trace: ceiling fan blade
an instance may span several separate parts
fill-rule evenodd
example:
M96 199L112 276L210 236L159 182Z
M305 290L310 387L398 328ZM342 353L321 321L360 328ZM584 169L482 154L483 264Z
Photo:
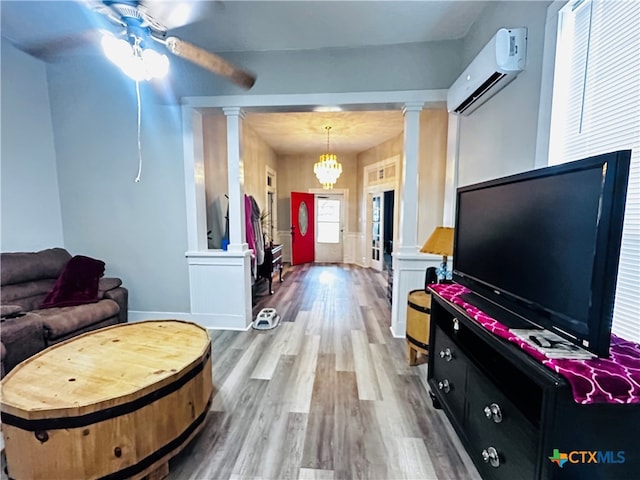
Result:
M184 1L174 2L147 0L140 0L137 7L145 19L151 23L155 23L166 31L182 27L196 22L204 16L205 10L209 8L209 2L193 1Z
M89 44L94 44L99 43L102 33L98 30L87 30L75 33L48 40L44 42L33 44L20 46L19 48L29 55L47 62L54 60L58 55L69 52L73 50Z
M239 68L226 61L221 57L176 37L167 37L165 42L169 50L174 54L200 66L216 74L227 78L242 87L249 89L254 85L256 78L254 75Z

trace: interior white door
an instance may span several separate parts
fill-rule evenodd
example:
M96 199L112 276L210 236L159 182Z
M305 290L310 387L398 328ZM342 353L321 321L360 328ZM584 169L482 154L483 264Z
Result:
M371 199L371 222L370 227L371 237L370 260L371 267L382 272L383 264L383 230L384 226L383 205L384 198L382 192L372 194Z
M315 201L316 222L315 229L316 234L315 253L315 261L325 263L343 263L343 224L344 212L343 214L344 203L342 194L315 194Z

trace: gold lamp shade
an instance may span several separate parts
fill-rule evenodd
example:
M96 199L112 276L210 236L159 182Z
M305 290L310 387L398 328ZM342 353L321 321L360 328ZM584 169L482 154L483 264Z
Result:
M421 253L428 253L446 256L450 256L453 254L453 250L454 228L451 227L437 226L420 250Z
M453 255L454 232L454 228L451 227L437 226L433 232L421 248L420 252L441 255L442 259L441 267L436 270L437 274L438 282L447 282L450 278L450 273L447 268L447 257Z

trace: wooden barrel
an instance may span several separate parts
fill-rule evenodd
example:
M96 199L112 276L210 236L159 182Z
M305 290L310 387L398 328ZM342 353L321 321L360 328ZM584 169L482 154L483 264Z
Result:
M1 409L6 458L9 476L14 479L48 479L141 478L151 473L156 475L168 474L168 460L182 449L203 426L213 392L210 341L207 331L192 323L169 320L121 324L87 333L44 350L16 367L2 381Z
M417 354L428 355L428 350L430 319L431 295L423 290L413 290L408 293L407 310L406 335L407 345L407 360L410 365L415 365L417 360Z

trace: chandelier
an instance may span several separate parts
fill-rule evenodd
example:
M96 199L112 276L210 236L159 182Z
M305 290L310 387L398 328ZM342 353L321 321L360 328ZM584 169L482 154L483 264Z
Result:
M331 127L327 125L325 128L327 132L327 153L321 155L318 161L314 165L314 172L317 178L322 185L324 189L332 189L338 178L342 172L342 165L338 162L335 154L328 153L330 150L329 136Z

